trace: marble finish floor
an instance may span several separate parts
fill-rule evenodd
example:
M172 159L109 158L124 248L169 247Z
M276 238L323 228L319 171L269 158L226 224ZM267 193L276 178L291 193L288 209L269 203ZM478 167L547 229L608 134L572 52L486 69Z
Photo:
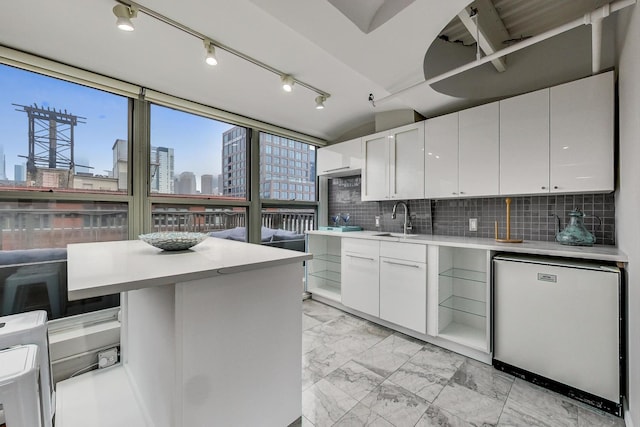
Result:
M490 366L353 316L313 300L303 302L303 317L302 426L326 427L330 426L421 427L437 426L466 427L510 426L569 427L624 427L622 419L600 412L581 403L529 383L499 371Z

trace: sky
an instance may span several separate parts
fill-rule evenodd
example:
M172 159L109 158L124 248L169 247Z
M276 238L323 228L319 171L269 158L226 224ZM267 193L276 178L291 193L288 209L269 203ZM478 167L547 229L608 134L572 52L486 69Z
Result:
M79 123L74 130L75 149L74 153L76 164L88 159L92 174L107 175L113 168L112 147L116 139L127 139L127 123L128 105L127 98L0 64L0 146L4 152L7 178L14 179L14 165L26 163L26 158L18 157L28 155L28 115L24 112L16 111L17 107L11 104L42 107L65 111L84 118L85 123ZM200 186L200 174L219 174L221 169L222 132L234 126L225 123L155 105L151 108L151 145L174 148L174 171L176 175L187 170L196 173L198 189Z

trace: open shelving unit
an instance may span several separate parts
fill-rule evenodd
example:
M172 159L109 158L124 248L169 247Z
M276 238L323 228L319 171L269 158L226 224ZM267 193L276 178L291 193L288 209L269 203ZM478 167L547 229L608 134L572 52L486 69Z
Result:
M306 262L306 291L337 302L341 302L341 237L337 236L332 236L311 234L307 234L307 251L313 253L313 259Z
M487 353L489 345L489 296L488 255L486 250L449 247L438 247L438 297L437 336Z

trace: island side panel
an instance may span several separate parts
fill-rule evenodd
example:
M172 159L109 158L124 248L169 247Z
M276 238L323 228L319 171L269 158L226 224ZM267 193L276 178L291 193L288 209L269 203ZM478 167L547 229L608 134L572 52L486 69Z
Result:
M126 341L122 343L123 362L135 395L142 409L154 427L174 427L176 393L175 366L176 347L175 330L175 285L167 285L126 292L126 301L122 327L126 334Z
M178 400L184 403L178 410L176 426L217 425L246 425L283 427L301 417L301 325L302 305L300 287L303 275L301 262L280 266L219 276L214 279L193 281L176 285L176 337L182 353L177 355Z

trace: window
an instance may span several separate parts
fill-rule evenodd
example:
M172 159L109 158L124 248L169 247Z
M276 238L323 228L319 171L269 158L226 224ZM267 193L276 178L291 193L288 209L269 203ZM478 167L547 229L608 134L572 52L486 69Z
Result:
M246 228L246 209L242 208L192 205L152 204L152 224L153 232L173 231L188 231L208 233L215 237L228 238L235 240L246 240L243 230ZM222 233L233 229L243 229L238 231L231 237L229 237L230 233Z
M126 240L128 236L128 208L126 203L62 200L2 200L0 204L2 227L0 258L0 316L38 309L47 310L49 319L53 319L111 307L119 306L119 294L75 301L67 301L66 244L100 241Z
M0 79L2 86L0 93L0 127L2 134L0 141L0 186L2 191L54 189L59 192L75 193L92 192L127 193L128 125L128 98L31 72L0 64Z
M242 183L247 174L246 155L246 141L248 133L246 128L229 124L208 118L152 104L151 108L150 193L154 195L176 195L192 197L208 197L215 196L247 200L247 188ZM221 180L222 169L226 172L228 177L237 178L232 180Z

